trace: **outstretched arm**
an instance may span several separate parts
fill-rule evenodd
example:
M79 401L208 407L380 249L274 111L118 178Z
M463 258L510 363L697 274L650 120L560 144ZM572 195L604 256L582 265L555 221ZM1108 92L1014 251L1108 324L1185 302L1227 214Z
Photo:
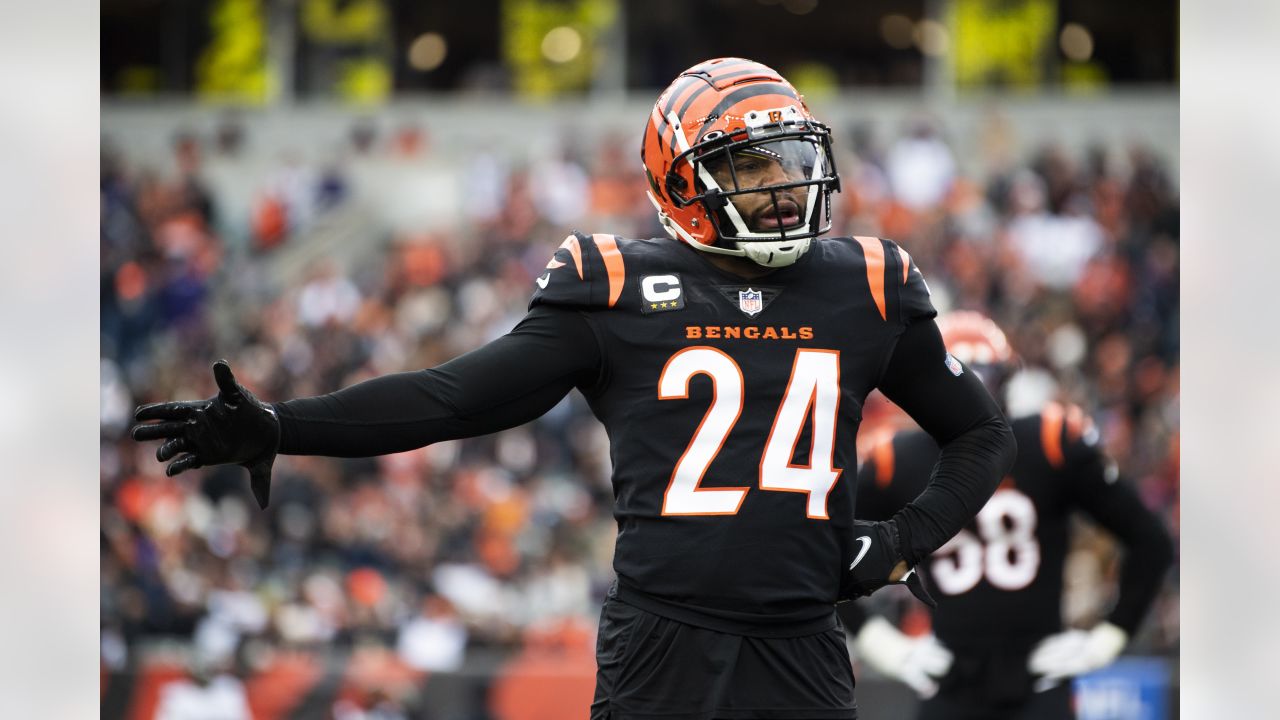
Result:
M576 386L593 384L599 371L600 349L586 319L576 311L537 306L508 335L432 369L386 375L322 396L292 400L274 404L281 426L279 453L358 457L405 451L444 440L483 435L520 425L544 414Z
M220 361L213 368L220 393L208 400L158 403L138 408L132 435L135 440L164 440L156 455L161 462L173 459L165 471L170 475L207 465L237 463L249 469L255 497L263 508L268 503L271 466L277 453L361 457L403 451L444 440L490 433L521 424L548 411L576 385L588 386L598 380L601 356L596 338L585 317L575 311L538 306L508 335L434 369L383 376L328 395L265 405L236 382L227 363Z

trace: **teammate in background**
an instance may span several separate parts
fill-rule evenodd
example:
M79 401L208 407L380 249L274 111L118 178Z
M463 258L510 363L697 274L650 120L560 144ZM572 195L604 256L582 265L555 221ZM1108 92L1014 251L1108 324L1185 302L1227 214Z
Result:
M648 120L641 150L650 196L671 239L637 240L579 233L567 237L536 281L528 315L506 336L436 368L384 376L323 396L265 405L235 381L226 362L214 363L218 395L206 401L157 403L138 409L134 439L165 440L156 453L170 474L221 462L248 467L255 497L265 507L276 454L367 456L405 451L439 441L494 432L540 417L576 387L610 435L618 539L613 562L618 578L601 611L594 718L856 718L852 670L834 604L897 582L928 598L913 567L963 527L985 503L1014 459L1013 436L996 402L973 375L951 373L924 279L906 252L890 241L870 237L817 239L830 229L830 196L839 186L827 128L815 120L794 88L775 71L752 61L723 57L684 71L659 98ZM940 445L934 483L892 517L872 524L854 521L855 443L863 400L876 386L906 410Z
M1073 717L1070 678L1111 664L1134 634L1154 598L1174 553L1170 536L1160 519L1146 507L1098 445L1098 432L1079 407L1050 402L1039 413L1011 421L1019 450L1013 469L975 519L920 566L939 599L933 614L933 636L908 637L879 615L871 615L854 603L843 604L839 612L853 634L859 656L875 668L908 684L924 698L918 718L1051 720ZM1120 595L1107 619L1088 630L1063 629L1061 603L1071 514L1079 509L1119 539L1127 550L1120 578ZM859 472L856 512L859 518L888 518L928 485L938 447L926 432L902 432L874 447ZM1015 358L1003 332L988 317L960 310L938 320L950 356L963 363L963 374L977 374L998 397Z

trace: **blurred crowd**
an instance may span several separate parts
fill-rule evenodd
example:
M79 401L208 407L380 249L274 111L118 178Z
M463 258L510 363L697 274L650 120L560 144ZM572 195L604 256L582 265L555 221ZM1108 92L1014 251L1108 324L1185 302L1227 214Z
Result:
M244 128L231 123L208 136L179 132L166 167L143 167L105 141L101 183L101 612L103 665L121 668L144 643L174 639L189 644L202 667L224 667L243 660L247 648L379 647L412 672L453 671L478 647L515 648L564 627L590 627L612 575L613 526L606 437L576 392L540 420L506 432L376 459L278 458L270 508L258 511L240 467L207 467L169 479L150 445L127 439L132 409L143 402L212 396L211 361L225 356L242 382L267 401L324 393L378 374L433 366L504 333L518 320L547 257L571 229L639 237L662 236L647 198L635 139L619 135L531 159L481 153L453 162L436 155L427 129L411 126L386 131L359 123L324 164L285 157L235 198L218 175L250 162ZM890 138L861 125L840 130L836 145L843 186L834 209L834 234L880 235L901 242L924 271L939 309L980 309L1003 325L1023 364L1011 387L1010 413L1021 415L1052 396L1077 403L1093 415L1120 470L1178 532L1178 193L1159 157L1140 146L1072 153L1050 145L1016 157L997 126L981 138L989 168L961 168L945 127L922 115ZM1080 619L1103 612L1117 556L1105 538L1086 533L1069 571L1068 611ZM1178 642L1176 575L1137 646L1140 651L1173 653ZM369 180L389 171L418 178L417 213L388 219L386 194ZM329 220L361 205L368 221L334 253L306 252ZM891 420L884 408L869 411L863 439Z

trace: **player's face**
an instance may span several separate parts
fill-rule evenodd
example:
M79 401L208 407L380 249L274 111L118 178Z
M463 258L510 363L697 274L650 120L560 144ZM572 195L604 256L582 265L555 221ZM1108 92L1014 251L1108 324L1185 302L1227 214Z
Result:
M774 186L806 181L811 177L818 152L815 143L791 139L750 146L709 158L704 164L721 188L727 192ZM804 212L811 187L802 185L797 187L755 192L748 192L732 196L731 200L749 228L755 231L775 231L780 228L791 229L805 224Z

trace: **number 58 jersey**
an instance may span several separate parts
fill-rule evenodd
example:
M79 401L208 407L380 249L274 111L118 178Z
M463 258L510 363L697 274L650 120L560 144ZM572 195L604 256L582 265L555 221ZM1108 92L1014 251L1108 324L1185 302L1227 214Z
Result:
M603 358L595 381L580 388L610 437L617 540L614 562L620 598L652 612L716 630L753 635L796 636L829 628L846 558L850 558L857 460L855 441L865 397L877 384L907 323L935 315L924 280L906 252L890 241L867 237L816 239L798 262L751 281L719 270L694 249L670 240L630 240L608 235L573 234L563 242L540 277L531 303L580 310L593 330Z
M1014 419L1011 423L1019 450L1013 468L974 520L920 565L939 604L933 615L933 631L948 648L1023 647L1062 628L1063 573L1069 547L1070 515L1080 509L1107 528L1138 522L1137 512L1147 512L1127 484L1117 481L1115 468L1097 443L1097 432L1079 406L1050 403L1040 413ZM857 516L871 521L890 516L924 489L939 451L933 439L922 431L903 432L872 447L859 473Z

